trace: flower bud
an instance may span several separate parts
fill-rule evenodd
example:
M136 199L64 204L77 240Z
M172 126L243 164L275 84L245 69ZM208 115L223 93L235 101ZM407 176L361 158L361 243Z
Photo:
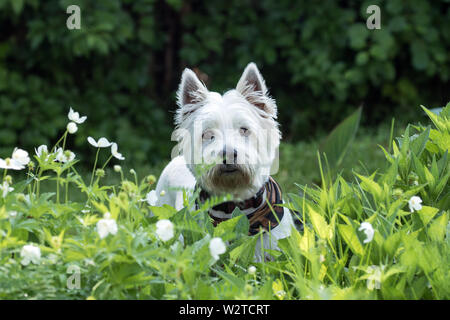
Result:
M132 193L134 190L134 184L131 182L127 180L126 180L122 182L122 189L128 194Z
M28 164L29 169L32 171L33 171L35 167L35 163L32 161L31 160Z
M156 177L154 175L150 175L146 177L147 181L149 185L153 185L156 181Z
M9 185L11 185L13 181L11 176L9 175L7 175L4 180Z
M105 171L102 169L97 169L95 173L95 175L101 178L103 178L105 175Z
M254 266L249 266L248 271L249 274L252 275L256 273L256 267Z
M397 188L393 190L393 196L396 198L398 198L402 196L403 194L403 190L399 188Z
M73 122L69 122L67 126L67 130L70 134L74 134L78 129L77 124Z
M122 170L122 169L120 165L114 165L114 167L113 167L115 172L121 172Z
M27 201L25 195L23 193L19 193L17 194L16 195L16 199L19 203L20 202L26 203Z

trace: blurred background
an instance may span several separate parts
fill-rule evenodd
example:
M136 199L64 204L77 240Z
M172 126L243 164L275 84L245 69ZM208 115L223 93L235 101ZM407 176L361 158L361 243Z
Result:
M391 120L396 118L396 129L409 122L426 121L419 104L432 108L444 106L449 99L450 55L450 1L407 0L367 1L207 0L101 0L0 0L0 158L8 157L16 145L34 155L34 148L42 144L53 145L65 131L69 106L89 118L68 141L68 147L75 152L83 167L92 168L96 150L85 139L90 135L97 139L103 136L118 143L120 152L126 156L123 168L134 168L142 175L157 174L170 159L170 152L175 144L170 141L176 104L174 96L184 67L191 67L211 90L220 92L234 88L245 66L252 61L258 65L277 104L284 139L281 149L279 178L288 190L293 190L294 182L303 183L317 182L320 176L316 169L317 149L323 139L339 122L362 106L361 126L342 168L361 172L375 170L384 157L377 144L388 145ZM381 30L367 30L367 7L373 3L381 7ZM66 7L75 4L81 8L81 30L68 30Z

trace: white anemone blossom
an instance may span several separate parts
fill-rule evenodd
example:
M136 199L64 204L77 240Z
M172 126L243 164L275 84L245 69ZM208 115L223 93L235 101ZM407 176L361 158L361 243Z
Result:
M161 219L163 220L159 220L156 224L156 233L158 237L158 238L165 242L173 238L174 234L174 226L172 222L171 221L166 219Z
M109 212L104 213L104 218L98 221L96 227L97 225L97 231L99 235L100 239L102 239L106 237L110 234L114 235L117 233L118 229L117 224L115 220L111 218L111 216Z
M220 237L216 237L212 239L211 240L209 246L210 252L212 256L215 260L218 260L219 259L219 255L224 253L226 252L226 248L225 244L221 238Z
M363 231L367 237L363 242L364 243L368 243L372 241L374 236L374 230L372 226L369 222L362 222L359 229L357 230L362 231Z
M55 153L56 155L55 160L56 160L63 163L69 162L75 159L75 154L69 150L64 151L62 148L58 148Z
M30 159L28 155L28 152L22 149L16 147L13 152L12 155L12 160L14 160L24 166L28 164L30 161Z
M48 155L49 154L48 149L49 148L45 145L41 145L37 148L35 148L35 152L38 157L39 158L40 158L44 155Z
M36 246L31 244L32 245L27 245L23 246L21 250L20 255L22 259L21 263L26 266L27 265L31 262L35 264L39 264L41 256L41 252L39 247Z
M5 181L1 184L0 185L0 191L2 195L3 198L7 196L6 195L10 192L14 190L14 188L10 187L10 186L7 181Z
M113 143L108 141L105 137L101 137L97 142L96 140L89 136L87 139L90 144L95 147L99 148L103 148L110 147Z
M5 158L7 159L0 159L0 168L3 169L21 170L25 168L25 166L21 164L21 163L15 160L10 158Z
M122 154L118 152L118 147L117 143L112 143L111 148L111 154L116 158L119 160L123 160L125 159Z
M421 206L422 200L420 197L416 196L412 196L408 202L409 207L410 211L411 212L418 211L422 209L422 204Z
M153 191L148 192L145 199L150 206L155 206L157 202L158 198L155 190L151 190Z
M385 268L384 264L380 266L372 265L373 266L368 266L366 271L367 275L366 277L367 279L366 285L369 290L380 289L381 287L383 272Z
M78 124L81 124L88 118L85 116L80 117L79 113L74 111L70 106L70 109L68 115L68 119Z

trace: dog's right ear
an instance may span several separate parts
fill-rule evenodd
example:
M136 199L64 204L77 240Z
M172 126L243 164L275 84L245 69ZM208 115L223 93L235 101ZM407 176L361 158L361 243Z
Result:
M175 118L177 125L184 121L187 116L195 111L202 106L207 97L208 91L205 85L201 82L193 71L187 68L182 72L181 82L178 89L177 94L177 103L179 107Z

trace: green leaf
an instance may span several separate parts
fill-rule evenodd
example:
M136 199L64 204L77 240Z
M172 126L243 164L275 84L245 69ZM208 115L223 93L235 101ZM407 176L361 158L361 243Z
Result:
M308 213L311 220L311 223L319 237L323 239L330 239L330 241L333 237L333 231L330 226L326 222L324 217L318 213L308 205Z
M435 241L442 242L444 239L446 233L448 221L448 213L445 213L432 222L428 228L428 234L431 239Z
M381 199L382 193L382 189L373 179L373 175L370 177L365 177L361 175L357 174L356 174L361 180L361 187L366 191L372 194L373 194L376 199Z
M165 204L162 206L151 206L150 208L154 215L158 217L158 219L168 219L174 215L176 212L177 214L177 210L171 206Z
M248 235L249 229L249 221L247 217L242 213L238 207L236 207L232 213L232 218L243 216L243 218L242 219L238 219L235 230L237 234Z
M329 134L324 143L321 147L321 153L325 153L327 157L328 163L330 168L334 169L340 166L350 145L351 145L355 137L356 133L358 129L361 116L362 109L360 106L353 114L348 117L343 121Z
M387 237L385 241L383 242L382 246L383 248L391 258L396 256L396 254L401 244L401 232L396 232Z
M338 224L338 230L340 234L353 252L358 255L361 256L363 255L364 251L362 244L361 244L355 231L351 225Z
M439 211L439 209L432 207L426 206L422 206L422 209L418 211L417 211L424 225L427 225L434 217Z
M236 231L236 227L238 223L241 219L246 219L248 222L248 220L245 216L241 215L222 222L217 225L214 230L214 237L222 237L224 241L225 240L229 240L235 236ZM248 233L248 228L247 231Z
M254 236L256 237L251 237L242 244L230 251L230 260L234 263L239 259L241 263L245 265L246 264L250 263L253 259L255 254L255 247L256 243L259 239L259 237Z
M411 145L410 147L413 153L419 157L425 148L427 142L429 137L431 127L429 125L426 130L421 133L421 134L411 141Z

